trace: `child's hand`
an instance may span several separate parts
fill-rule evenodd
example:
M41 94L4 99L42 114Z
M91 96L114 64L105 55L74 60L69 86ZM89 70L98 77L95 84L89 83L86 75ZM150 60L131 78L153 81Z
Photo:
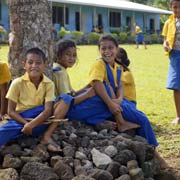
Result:
M109 105L108 106L109 109L111 113L115 115L116 114L120 113L122 110L119 104L115 103L112 101L113 102Z
M165 51L168 52L170 51L170 49L168 41L164 41L163 46Z
M21 131L23 133L27 135L31 135L32 133L32 129L33 129L29 121L28 123L26 123Z
M123 100L119 99L115 98L117 99L112 99L113 102L119 105L120 105L122 101Z

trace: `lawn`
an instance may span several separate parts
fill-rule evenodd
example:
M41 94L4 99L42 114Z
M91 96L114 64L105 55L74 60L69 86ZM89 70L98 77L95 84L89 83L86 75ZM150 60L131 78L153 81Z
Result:
M159 150L163 156L169 159L174 158L172 159L180 158L180 126L174 126L170 123L173 118L175 118L175 110L173 100L173 96L172 91L165 89L168 66L169 62L168 57L164 56L162 45L149 45L147 51L142 47L139 49L134 49L134 45L122 45L122 47L126 49L129 55L129 59L132 61L130 67L134 75L135 80L136 84L138 108L147 114L151 122L156 134L158 140L160 145ZM91 66L94 62L99 56L98 47L96 46L78 46L78 62L73 68L69 70L71 80L74 88L77 89L81 87L87 83L88 72ZM3 46L0 50L0 61L7 61L8 46Z

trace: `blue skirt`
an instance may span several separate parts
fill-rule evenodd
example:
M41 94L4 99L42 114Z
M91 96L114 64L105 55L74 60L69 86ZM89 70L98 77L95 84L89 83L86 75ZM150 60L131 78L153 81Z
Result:
M23 134L21 131L24 126L24 124L18 122L12 119L13 120L10 120L5 124L1 126L0 127L0 146L4 145L5 144L11 140L21 137L26 136L28 135ZM19 114L23 117L26 118L34 118L40 114L44 109L44 106L39 106L32 109L27 110ZM33 127L32 135L30 136L37 137L44 133L47 129L49 125L40 125L42 126L38 126L34 128Z
M144 38L143 33L138 33L136 36L136 42L139 43L143 43L144 42Z
M65 94L61 96L61 99L65 99L66 103L70 105L70 108L67 114L67 118L71 120L77 120L86 123L94 125L103 122L107 119L109 120L110 119L114 120L114 116L113 115L109 110L107 106L98 95L95 96L88 99L80 103L81 104L74 105L70 102L74 99L73 97L66 94ZM139 126L141 127L137 129L137 134L145 138L150 145L157 146L158 144L156 138L151 125L146 115L142 112L137 109L135 104L125 99L123 99L121 106L122 110L123 108L122 115L125 120L141 125ZM111 96L110 91L107 86L106 88L107 92L111 98Z
M169 69L167 81L167 86L165 86L169 89L176 90L180 90L180 51L176 50L172 50L170 53L170 57L169 55L170 60Z

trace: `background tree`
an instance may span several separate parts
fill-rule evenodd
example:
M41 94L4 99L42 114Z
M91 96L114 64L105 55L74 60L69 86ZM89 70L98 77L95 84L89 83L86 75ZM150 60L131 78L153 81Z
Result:
M43 50L48 58L48 67L46 73L49 76L51 76L51 68L53 57L53 45L51 35L52 20L52 16L51 7L48 0L7 0L8 8L9 8L10 26L11 32L9 38L10 49L9 50L9 60L10 67L13 79L14 78L23 74L24 72L23 68L21 64L24 56L24 52L28 49L34 47L38 47Z

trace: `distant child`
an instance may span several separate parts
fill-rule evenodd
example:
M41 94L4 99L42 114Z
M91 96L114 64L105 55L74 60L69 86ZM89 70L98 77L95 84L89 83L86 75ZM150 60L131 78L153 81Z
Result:
M95 93L92 87L90 88L87 86L78 91L76 91L72 88L69 76L67 70L68 68L72 68L76 62L77 58L77 50L75 42L69 39L63 39L58 42L57 49L57 53L56 51L57 57L56 61L53 65L53 79L55 86L55 94L57 98L56 99L54 107L54 114L56 119L60 119L65 117L67 112L69 108L69 106L67 106L66 101L61 100L61 95L64 94L68 94L72 96L74 105L79 103L95 95ZM49 150L52 151L60 151L60 147L59 145L55 143L51 136L54 131L57 127L59 123L55 122L50 125L48 129L45 133L43 137L41 142L42 144L46 144Z
M22 76L12 81L11 85L6 96L8 99L8 114L12 119L5 124L0 127L0 146L4 145L11 140L25 135L29 135L38 136L43 133L47 129L48 125L43 125L43 122L49 118L52 114L52 109L54 97L54 85L52 81L46 77L43 73L46 63L46 58L44 53L38 48L33 48L26 51L24 62L23 62L26 73Z
M170 62L169 66L169 70L167 82L167 88L173 90L174 92L174 101L176 109L176 118L171 122L176 125L179 124L180 124L180 9L180 0L170 0L170 7L173 12L173 13L165 23L163 29L162 34L164 37L164 41L163 46L165 51L167 55L169 55Z
M0 119L1 121L3 117L7 112L7 99L5 98L8 88L8 83L9 83L11 79L11 75L7 64L5 63L0 62L0 98L1 96L0 103Z
M138 23L134 23L134 31L136 35L136 49L140 48L139 47L139 43L143 43L144 44L144 48L147 49L146 42L145 44L143 33L141 29L137 24Z

